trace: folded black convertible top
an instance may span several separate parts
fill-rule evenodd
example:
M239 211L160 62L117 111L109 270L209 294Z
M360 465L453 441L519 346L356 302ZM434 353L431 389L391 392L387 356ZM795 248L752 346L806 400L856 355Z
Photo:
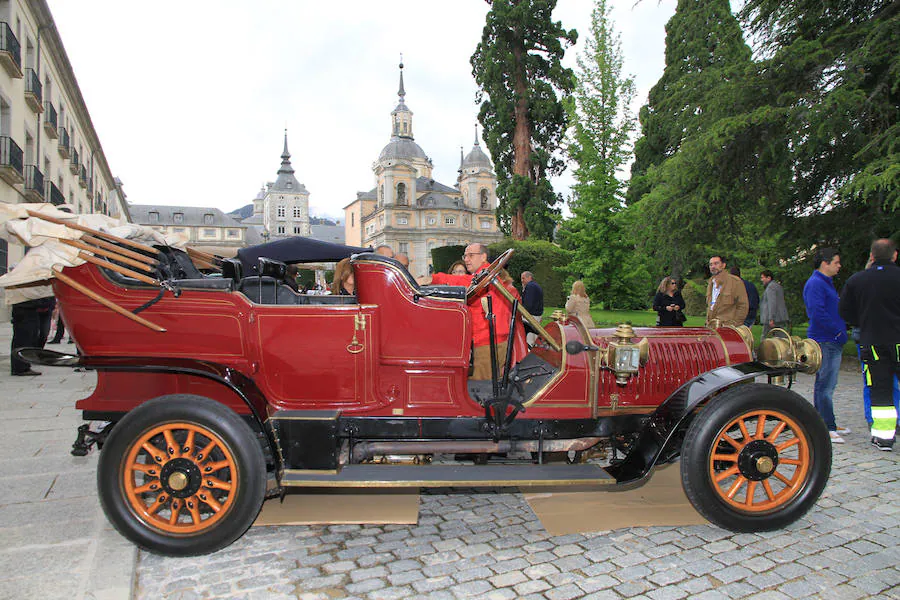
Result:
M362 252L371 252L372 248L367 248L350 246L312 239L307 237L295 236L244 248L238 250L237 255L242 264L245 275L256 273L258 257L262 257L281 261L288 264L314 262L335 262Z

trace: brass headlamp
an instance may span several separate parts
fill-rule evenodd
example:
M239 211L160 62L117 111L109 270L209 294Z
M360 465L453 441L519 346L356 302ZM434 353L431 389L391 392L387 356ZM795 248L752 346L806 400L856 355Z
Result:
M649 342L646 337L641 338L639 342L634 342L635 334L632 326L626 323L618 325L606 348L601 351L600 364L602 368L606 368L614 372L617 384L625 385L630 377L638 373L641 366L645 365L649 358Z
M759 361L771 367L791 367L805 373L812 374L816 373L821 365L822 358L821 349L818 343L810 339L803 339L798 336L791 336L785 329L775 328L770 331L766 338L762 340L757 351L757 356Z

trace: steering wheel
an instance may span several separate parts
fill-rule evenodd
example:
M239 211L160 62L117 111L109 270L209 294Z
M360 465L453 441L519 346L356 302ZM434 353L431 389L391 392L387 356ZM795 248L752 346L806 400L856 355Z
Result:
M472 282L466 292L466 298L467 300L484 290L506 265L514 252L513 247L504 252L485 269L473 278Z

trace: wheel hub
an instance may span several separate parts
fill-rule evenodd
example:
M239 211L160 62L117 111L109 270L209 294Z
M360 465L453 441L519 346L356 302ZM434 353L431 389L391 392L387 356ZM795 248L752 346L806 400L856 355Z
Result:
M192 496L200 489L202 482L202 475L199 468L190 459L176 458L166 463L161 469L160 480L164 489L172 496L178 498L186 498Z
M766 479L773 474L778 465L778 452L774 445L765 440L753 440L747 444L742 450L738 458L738 468L743 476L752 481L760 481Z

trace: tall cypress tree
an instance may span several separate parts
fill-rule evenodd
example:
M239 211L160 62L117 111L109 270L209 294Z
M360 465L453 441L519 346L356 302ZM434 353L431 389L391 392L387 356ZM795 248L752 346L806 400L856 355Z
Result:
M498 177L498 217L502 229L520 241L532 235L551 240L559 211L555 206L559 200L547 178L564 170L564 163L556 154L566 130L566 113L556 93L568 94L573 87L573 73L561 64L566 46L576 43L576 30L567 31L551 17L557 0L486 0L492 6L487 15L482 39L471 59L473 74L479 87L477 99L481 104L479 119L484 128L485 141L493 157Z
M630 156L631 146L629 139L635 127L635 118L628 108L635 94L634 78L624 75L620 40L610 21L607 0L597 0L592 15L590 34L578 59L577 81L572 101L567 102L572 134L568 149L569 158L575 163L575 181L569 205L574 216L562 223L559 237L563 247L572 251L574 257L569 269L582 278L591 296L608 307L625 308L645 308L649 275L641 264L642 258L635 256L630 230L621 221L625 184L616 176Z

